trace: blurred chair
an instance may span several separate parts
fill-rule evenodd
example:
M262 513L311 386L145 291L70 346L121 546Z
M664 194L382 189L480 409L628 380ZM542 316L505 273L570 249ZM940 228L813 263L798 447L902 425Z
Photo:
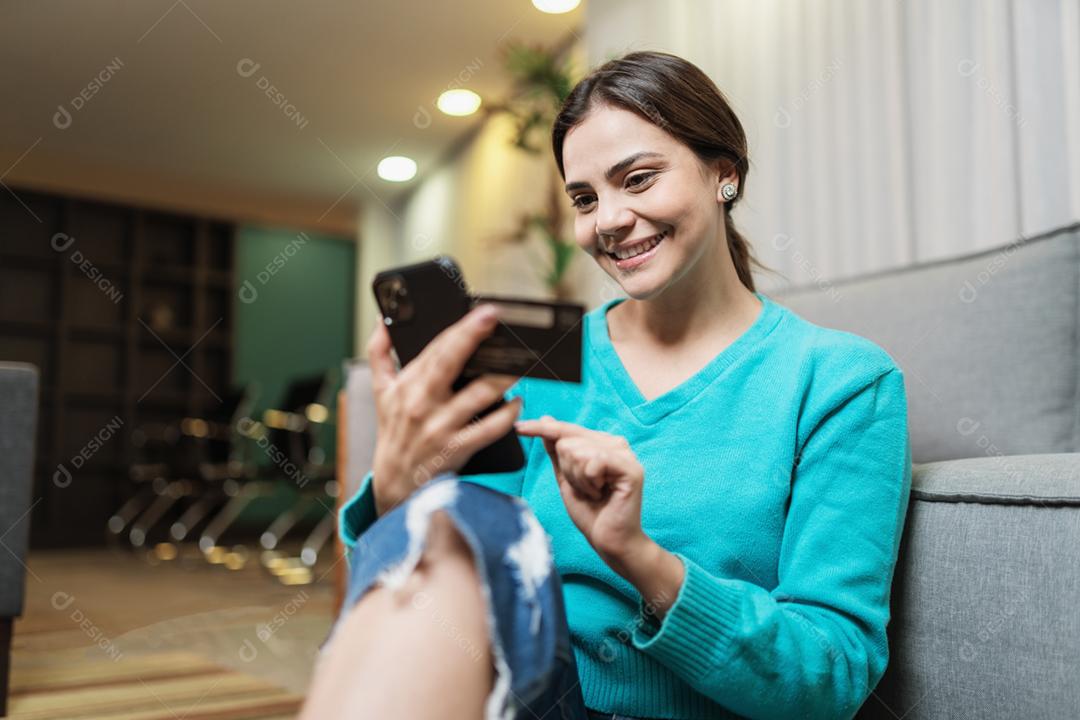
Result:
M132 435L133 452L135 459L129 468L129 476L135 487L135 491L107 520L107 537L118 541L140 515L147 510L157 497L166 492L170 471L169 462L175 453L175 447L179 440L179 422L155 422L141 424L134 429Z
M261 421L249 421L243 430L258 452L271 461L257 472L257 480L244 483L239 491L207 525L200 536L199 546L210 563L242 565L248 553L240 546L227 549L222 540L255 499L287 490L296 496L289 507L277 516L260 536L264 563L275 575L283 578L289 574L299 582L310 579L310 571L304 573L303 568L313 566L321 548L333 533L333 526L327 531L322 521L306 540L300 557L290 559L277 551L282 539L313 511L324 514L336 492L332 464L327 463L321 433L329 418L329 401L334 379L328 373L293 380L286 389L282 402L264 412Z
M258 396L257 384L251 383L241 388L230 391L216 409L204 419L186 419L182 432L191 439L195 475L200 479L200 491L178 519L170 527L170 541L181 544L217 509L238 493L242 483L256 476L251 442L246 430L251 424L250 414Z
M279 408L263 412L263 423L267 430L266 452L274 464L276 474L297 493L293 503L273 521L259 538L263 551L261 558L264 566L283 582L293 584L311 582L311 572L323 548L334 535L333 505L338 494L333 462L329 460L325 446L325 428L330 424L331 395L336 378L332 372L319 376L299 379L291 383ZM315 527L305 538L298 556L287 556L278 550L282 541L295 526L313 514L322 516Z
M0 716L6 715L11 647L14 619L22 614L25 588L26 559L29 531L37 417L39 373L35 366L17 363L0 363Z
M117 538L125 534L133 547L144 547L153 536L159 539L166 559L176 556L176 544L186 540L194 528L239 491L241 482L253 475L253 464L243 431L258 392L256 384L230 390L220 403L200 417L186 417L175 422L142 424L136 430L133 439L140 457L131 469L131 476L139 489L108 521L109 532ZM166 535L162 521L174 518ZM182 510L178 509L185 501L187 506Z

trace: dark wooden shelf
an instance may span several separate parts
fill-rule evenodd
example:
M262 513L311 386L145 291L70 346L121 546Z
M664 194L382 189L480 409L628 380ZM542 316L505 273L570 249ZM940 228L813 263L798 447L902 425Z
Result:
M0 329L0 359L35 363L41 369L40 420L35 486L43 495L34 512L32 546L56 545L58 536L67 545L91 545L103 542L107 517L124 499L129 487L126 465L134 456L130 433L146 422L170 422L198 412L216 402L192 374L213 365L215 372L204 378L220 394L231 381L236 227L221 220L13 188L41 221L36 222L19 202L0 200L0 282L5 290ZM84 467L85 478L60 491L52 480L52 472L116 416L123 424ZM61 251L51 241L57 232L74 239ZM219 316L225 319L202 338ZM178 354L192 370L175 363ZM154 327L164 322L172 325L163 331Z
M64 391L64 399L66 403L82 404L83 405L90 404L99 406L102 405L118 405L123 402L125 398L125 394L121 391L113 389L91 389L81 388L79 389L71 389Z
M197 338L191 328L156 329L148 325L144 327L140 322L138 329L140 347L157 348L165 349L162 341L175 351L181 354L189 348Z
M73 339L92 340L119 340L124 338L126 334L126 327L114 325L110 326L77 326L73 325L69 327L69 337Z
M61 264L65 272L75 276L81 276L92 271L96 277L100 277L102 282L107 282L118 285L127 280L131 270L130 266L113 263L99 263L86 258L90 261L85 271L79 264L69 261Z
M206 275L206 284L213 287L223 289L232 292L234 285L234 279L231 273L227 273L218 271L208 271Z
M12 319L0 319L0 336L12 335L49 336L55 334L55 328L52 324L41 321L31 321Z
M145 283L150 284L179 285L183 286L195 284L197 278L198 269L191 267L150 266L142 268L142 278Z
M0 251L0 267L5 267L24 268L48 271L55 269L58 264L56 256L34 256L26 255L4 251Z
M189 393L170 391L155 386L152 390L148 388L126 398L131 402L150 408L186 408L190 398ZM186 412L179 412L176 417L179 419L186 415ZM182 368L178 368L172 371L187 372Z

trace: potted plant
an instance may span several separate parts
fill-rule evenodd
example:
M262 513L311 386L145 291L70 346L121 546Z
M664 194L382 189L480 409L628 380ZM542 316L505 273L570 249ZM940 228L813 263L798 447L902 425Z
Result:
M514 79L515 92L512 98L498 108L515 119L514 147L529 154L540 155L548 152L550 133L556 114L573 87L575 80L569 62L560 51L517 43L509 45L505 52L505 67ZM568 204L565 199L560 178L553 163L549 172L547 204L541 211L524 213L521 217L517 229L506 238L511 242L523 243L538 234L547 250L549 262L542 272L542 280L555 300L566 300L572 297L572 289L568 283L567 272L576 256L576 243L563 234Z

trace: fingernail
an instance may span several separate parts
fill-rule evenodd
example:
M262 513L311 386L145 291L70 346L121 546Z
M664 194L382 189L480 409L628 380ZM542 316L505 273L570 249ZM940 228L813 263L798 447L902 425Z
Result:
M476 321L482 324L490 321L496 318L497 314L497 310L495 306L490 304L485 304L477 307L476 312Z

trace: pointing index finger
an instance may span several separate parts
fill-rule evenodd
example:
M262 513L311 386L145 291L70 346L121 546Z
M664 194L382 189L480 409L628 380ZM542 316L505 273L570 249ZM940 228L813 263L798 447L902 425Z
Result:
M537 420L521 420L515 423L514 427L519 434L534 437L541 437L553 441L563 437L584 435L589 431L572 423L557 420L549 415L546 415Z

